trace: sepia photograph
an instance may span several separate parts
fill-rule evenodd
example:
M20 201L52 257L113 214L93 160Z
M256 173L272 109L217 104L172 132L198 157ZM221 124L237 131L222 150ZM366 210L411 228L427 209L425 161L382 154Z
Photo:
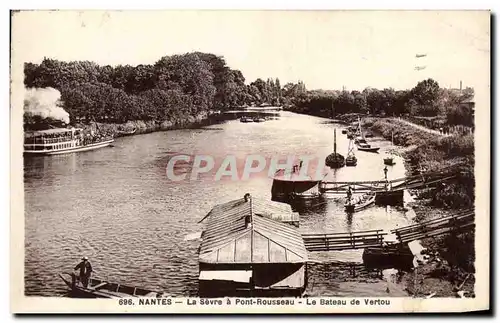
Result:
M192 313L199 312L287 312L291 313L461 311L488 310L490 306L490 11L129 11L11 10L11 308L12 312L63 311Z

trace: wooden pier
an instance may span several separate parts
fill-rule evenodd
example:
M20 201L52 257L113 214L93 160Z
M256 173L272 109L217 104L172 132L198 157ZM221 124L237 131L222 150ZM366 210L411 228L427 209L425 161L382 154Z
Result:
M321 181L319 184L319 191L322 193L345 194L350 186L353 193L358 193L396 191L402 191L406 189L414 189L444 182L454 178L458 175L457 171L448 170L446 171L430 172L418 175L417 175L389 180L363 181L350 181L352 182L342 181L337 182L329 181Z
M381 230L370 230L364 231L337 233L308 233L302 234L306 250L311 252L316 251L333 251L355 249L360 249L376 247L387 246L388 242L384 243L384 238L388 233ZM475 225L474 220L474 209L468 209L451 216L446 217L391 230L390 232L396 235L397 239L397 243L406 243L424 238L450 233L456 233L474 229Z
M474 218L475 218L473 209L468 209L451 216L446 217L425 222L391 230L391 233L395 234L400 243L407 243L412 241L448 233L456 233L474 229L475 227Z
M306 249L311 252L316 251L333 251L355 249L361 249L369 247L381 246L383 244L385 233L381 230L369 230L367 231L361 231L345 233L312 233L302 234L302 236Z

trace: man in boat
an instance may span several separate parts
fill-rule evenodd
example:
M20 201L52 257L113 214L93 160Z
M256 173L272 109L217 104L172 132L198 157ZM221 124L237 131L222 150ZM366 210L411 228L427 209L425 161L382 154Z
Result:
M351 186L348 186L347 193L347 201L350 202L351 200L352 195L352 191Z
M80 275L79 273L80 280L83 286L87 288L91 274L93 271L92 267L89 261L88 262L88 257L83 257L81 262L77 265L75 266L74 270L76 270L80 269Z

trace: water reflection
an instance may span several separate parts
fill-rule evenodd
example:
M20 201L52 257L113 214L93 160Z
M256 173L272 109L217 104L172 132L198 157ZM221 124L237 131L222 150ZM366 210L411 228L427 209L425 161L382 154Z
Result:
M112 147L81 153L24 159L25 203L25 286L27 294L60 296L66 289L65 284L57 279L57 273L70 269L82 255L90 256L98 274L127 285L135 285L154 290L163 290L174 296L188 296L197 294L198 264L198 241L183 241L186 234L203 230L203 224L198 223L215 204L241 198L246 191L257 197L270 200L272 179L266 176L256 176L246 180L233 180L216 181L207 173L195 181L174 182L167 178L165 168L172 155L178 153L192 155L199 153L212 156L218 161L230 154L241 158L253 154L260 154L267 160L276 156L313 155L324 159L333 150L333 129L342 127L336 124L324 123L324 119L281 112L280 119L257 123L241 123L236 119L202 129L178 130L118 138ZM404 213L397 209L374 206L349 216L345 213L341 196L291 205L300 215L300 231L317 233L358 231L376 229L391 229L408 223ZM379 180L383 175L382 154L360 154L358 167L340 169L334 173L335 180ZM324 295L341 295L352 292L353 286L343 284L332 276L349 277L349 269L338 269L333 264L313 267L311 275L328 276L334 281L322 283ZM362 264L362 251L356 250L311 255L312 258L334 263L345 262ZM405 171L402 162L390 168L389 178L403 177ZM347 152L348 139L337 131L337 150ZM378 293L378 285L374 283L365 289ZM381 151L389 147L391 142L380 141ZM188 173L192 170L188 163L179 170ZM359 279L366 274L357 274L353 279Z

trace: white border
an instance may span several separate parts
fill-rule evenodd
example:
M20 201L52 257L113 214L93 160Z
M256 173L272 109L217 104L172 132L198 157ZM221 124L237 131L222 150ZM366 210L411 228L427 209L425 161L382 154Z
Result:
M394 8L403 9L485 9L498 7L496 1L456 1L443 3L425 0L412 3L396 1L385 1L376 5L368 1L347 1L344 6L333 6L327 2L321 1L273 1L250 1L243 5L247 9L275 9L279 8L298 9L381 9L390 9ZM68 5L66 1L54 1L41 3L36 1L14 1L10 4L6 2L8 8L24 9L37 8L50 9L54 8L83 9L125 9L194 8L242 8L242 4L238 6L231 2L213 1L209 7L205 1L183 1L177 4L164 5L160 4L152 5L152 1L129 2L107 3L103 1L90 0L77 4ZM0 110L5 113L1 121L0 129L5 132L0 138L5 141L3 147L9 147L9 122L8 109ZM4 44L9 44L9 21L5 18L3 31ZM3 88L5 92L4 107L9 107L9 82L7 76L3 80L7 83ZM2 177L6 193L10 191L8 184L8 167L1 167L6 174ZM9 71L7 63L9 55L9 45L7 45L6 55L3 66L6 70L4 75L8 75ZM4 194L6 197L3 204L7 206L6 214L10 214L9 209L9 194ZM4 279L10 276L7 270L7 266L0 266ZM3 218L3 228L9 228L9 217L5 216ZM3 304L9 304L9 293L3 288L5 298ZM2 249L2 252L6 251L1 259L9 259L9 249ZM8 232L2 236L5 240L4 246L9 246ZM498 232L498 226L491 231ZM496 196L492 196L492 200L497 200ZM499 93L498 84L495 91ZM11 161L7 160L5 166ZM388 318L380 318L385 321Z

